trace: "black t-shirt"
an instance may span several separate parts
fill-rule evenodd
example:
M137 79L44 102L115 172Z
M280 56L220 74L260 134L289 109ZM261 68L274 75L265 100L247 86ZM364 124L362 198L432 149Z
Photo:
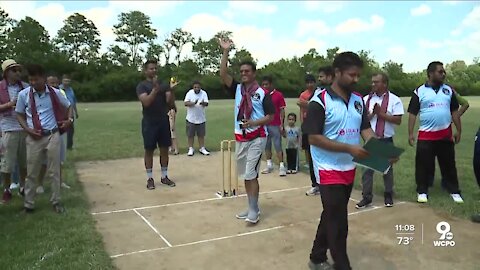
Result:
M170 86L166 84L159 81L160 90L157 94L153 103L148 107L144 107L142 104L143 110L143 116L145 120L151 121L155 121L168 120L168 107L166 99L166 92L171 91ZM144 93L149 94L151 93L153 86L153 81L144 80L137 85L136 92L138 96Z

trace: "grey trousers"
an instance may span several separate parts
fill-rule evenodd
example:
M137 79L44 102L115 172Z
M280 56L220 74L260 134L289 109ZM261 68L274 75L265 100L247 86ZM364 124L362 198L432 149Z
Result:
M374 171L370 169L368 169L363 173L362 180L362 194L364 199L368 200L372 200L373 196L372 192L373 190L373 179ZM389 172L388 170L387 174L383 175L385 191L387 193L392 193L393 191L393 167L390 167ZM393 138L384 138L380 140L384 141L389 142L393 144Z
M50 200L52 204L56 204L60 202L60 149L61 145L60 134L57 132L51 135L45 136L35 141L31 136L26 136L27 164L27 173L25 185L25 190L24 207L32 209L34 208L38 176L46 154L47 162L47 177L51 177L51 190L52 194Z

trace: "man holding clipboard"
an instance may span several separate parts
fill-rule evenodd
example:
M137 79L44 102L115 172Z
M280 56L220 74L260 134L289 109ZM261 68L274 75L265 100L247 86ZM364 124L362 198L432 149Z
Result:
M388 76L384 73L377 73L372 75L372 92L363 98L367 109L371 127L379 139L387 143L393 143L393 137L395 133L395 125L400 125L402 117L404 113L403 105L399 97L388 90ZM372 203L373 193L372 195L373 183L373 178L374 170L367 168L362 177L362 193L363 199L355 205L357 209L365 208ZM393 207L393 201L392 195L393 189L393 170L391 166L387 173L383 175L385 189L384 194L384 203L386 207Z
M313 244L308 265L310 269L333 269L327 261L327 250L329 249L334 262L334 269L351 269L347 253L348 213L347 207L351 193L355 176L355 164L352 157L361 160L366 158L370 155L360 144L360 137L366 142L375 136L368 120L367 112L361 95L352 91L358 82L363 65L361 58L353 52L344 52L336 55L333 65L335 76L332 86L316 93L310 101L308 106L307 115L304 124L310 146L315 175L319 186L323 208L320 221Z

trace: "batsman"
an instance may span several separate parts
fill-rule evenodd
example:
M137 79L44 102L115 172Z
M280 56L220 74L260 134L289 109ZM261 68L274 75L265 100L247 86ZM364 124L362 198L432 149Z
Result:
M244 179L245 187L248 200L248 208L235 216L239 219L243 219L252 224L256 224L259 220L260 210L258 205L259 189L258 177L262 153L265 149L267 137L267 132L266 125L271 122L275 113L275 109L270 96L265 90L260 87L256 80L256 65L250 61L245 61L240 64L241 83L237 82L227 73L227 64L229 51L233 43L229 40L224 39L220 39L219 42L223 52L220 67L220 75L223 82L227 87L235 99L234 118L235 127L236 153L237 169L238 175Z

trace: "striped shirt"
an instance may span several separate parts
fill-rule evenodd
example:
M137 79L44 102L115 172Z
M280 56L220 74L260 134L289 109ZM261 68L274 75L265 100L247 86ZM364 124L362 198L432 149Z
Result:
M2 132L11 131L22 131L23 129L20 125L18 121L16 115L16 113L13 109L11 115L3 115L0 119L0 125ZM17 100L19 92L21 90L17 83L12 85L8 85L8 92L10 97L10 101L12 101ZM24 82L22 82L22 84L24 88L28 86L28 84Z

